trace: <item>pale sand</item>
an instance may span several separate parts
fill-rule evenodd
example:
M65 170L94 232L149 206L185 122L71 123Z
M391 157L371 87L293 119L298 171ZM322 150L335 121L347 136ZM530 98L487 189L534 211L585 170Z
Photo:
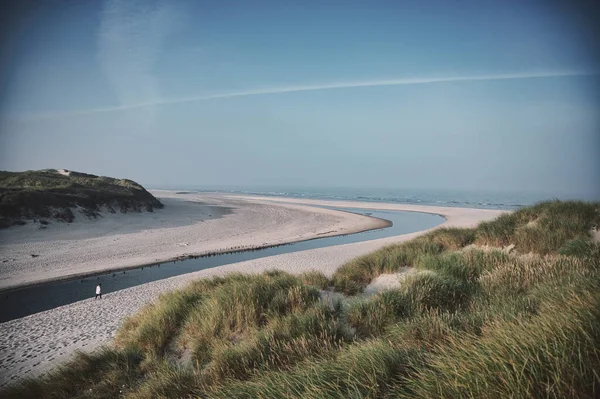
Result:
M296 273L312 270L318 270L329 276L340 266L353 258L373 251L385 245L407 241L424 233L424 231L375 240L284 254L227 265L162 280L103 295L105 299L98 301L89 299L19 319L0 324L0 386L20 377L39 375L65 359L78 349L89 350L110 342L111 338L126 316L133 314L142 306L156 299L160 293L185 286L191 280L236 272L255 273L275 269ZM448 220L440 226L449 227L470 227L481 221L494 219L504 211L419 206L395 204L363 203L344 201L318 201L263 197L251 197L255 204L277 207L281 204L293 205L298 204L322 205L376 209L404 210L440 214ZM219 196L227 200L250 200L250 197L232 196Z
M377 277L364 289L363 294L365 296L369 296L389 290L400 288L407 277L415 275L436 274L430 270L420 270L410 267L404 266L396 273L392 273L382 274Z
M87 274L163 262L210 253L224 252L233 248L246 249L292 242L314 238L350 233L388 226L382 220L349 213L289 204L276 204L247 199L202 194L179 194L167 191L153 191L155 195L165 204L165 208L149 213L112 214L105 212L96 220L90 220L79 214L72 224L54 222L47 226L30 223L26 225L0 230L0 290L13 287ZM230 208L232 212L217 219L220 207Z
M398 288L400 287L402 281L408 276L417 273L417 269L410 267L404 266L396 273L381 274L377 277L371 281L369 285L364 289L363 294L368 296L388 290Z

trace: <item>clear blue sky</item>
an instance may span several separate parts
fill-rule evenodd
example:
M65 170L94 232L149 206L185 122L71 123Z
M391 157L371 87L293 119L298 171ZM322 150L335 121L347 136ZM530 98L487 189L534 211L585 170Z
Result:
M270 2L110 0L103 1L19 1L3 16L0 55L0 169L64 168L133 179L147 185L262 185L506 190L537 191L600 198L600 83L597 32L593 24L598 8L576 2L479 1L402 1Z

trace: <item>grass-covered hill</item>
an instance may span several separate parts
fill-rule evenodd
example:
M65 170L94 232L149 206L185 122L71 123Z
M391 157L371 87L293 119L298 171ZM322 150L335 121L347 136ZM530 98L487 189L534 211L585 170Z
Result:
M440 229L406 243L387 247L342 266L331 279L317 272L296 276L277 271L256 275L236 275L193 282L183 290L168 293L127 320L119 330L114 345L92 354L80 354L46 377L28 380L0 393L2 397L89 398L387 398L589 398L600 397L600 244L589 233L600 225L600 203L547 202L509 214L472 229ZM370 296L360 294L366 285L379 274L396 272L407 265L414 269L397 288ZM332 303L321 299L324 290L338 291L340 299Z
M103 209L113 212L142 211L152 211L156 208L163 208L162 204L139 184L131 180L97 176L78 172L48 169L49 170L17 172L0 171L0 227L9 227L16 224L22 224L29 220L57 220L72 222L75 217L74 209L79 209L84 215L94 217Z

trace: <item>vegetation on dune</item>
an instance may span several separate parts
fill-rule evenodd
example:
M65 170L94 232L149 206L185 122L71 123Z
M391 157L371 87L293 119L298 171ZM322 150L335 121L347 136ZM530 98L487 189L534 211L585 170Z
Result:
M143 211L151 211L164 206L140 185L133 181L125 179L117 179L70 171L60 172L50 169L38 171L14 172L0 171L0 227L9 227L16 224L21 224L30 219L39 219L47 224L45 219L49 219L72 222L75 217L72 209L79 208L85 216L96 217L102 208L112 212Z
M399 245L393 245L356 259L344 265L334 273L333 282L336 290L351 295L361 292L374 278L383 273L393 273L405 266L421 267L428 255L433 259L443 252L455 251L473 244L479 246L496 248L513 247L516 252L523 254L531 253L541 255L561 253L566 255L591 254L596 246L591 245L590 232L600 227L600 203L589 203L578 201L549 201L521 209L515 212L502 215L493 221L480 223L475 229L453 228L439 229L413 240Z
M600 396L600 243L593 241L588 231L598 226L600 203L550 202L527 208L471 229L440 229L405 244L387 247L340 267L331 280L316 271L296 276L276 271L255 275L239 275L196 281L183 290L168 293L127 320L119 331L113 347L90 355L81 354L46 377L26 380L1 392L2 397L80 397L111 398L119 395L130 398L180 397L203 398L310 398L517 397L574 398ZM367 297L359 292L378 274L398 271L408 265L417 271L406 276L398 288ZM344 292L343 301L330 303L321 299L325 289ZM515 245L514 251L492 247ZM522 231L534 228L536 233Z
M326 290L329 288L330 282L328 278L322 273L317 271L309 271L311 272L306 272L299 275L300 280L306 285L311 286L318 288L322 290Z
M503 215L493 222L480 223L476 231L476 238L475 243L480 245L503 246L514 244L518 250L524 253L531 252L543 255L556 252L570 240L581 238L587 239L591 230L600 228L600 205L596 203L589 203L578 201L552 201L540 203L534 206L521 209L515 212Z

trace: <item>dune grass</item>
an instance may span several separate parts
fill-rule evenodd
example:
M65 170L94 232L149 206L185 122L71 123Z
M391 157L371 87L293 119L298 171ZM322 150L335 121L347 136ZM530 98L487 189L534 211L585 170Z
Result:
M567 241L578 238L588 238L591 230L600 228L600 203L589 203L578 201L552 201L541 203L531 207L524 208L512 213L503 215L494 221L481 223L476 230L476 237L475 242L480 245L503 246L514 244L519 251L523 253L531 252L543 255L557 252Z
M519 253L525 254L530 253L542 255L561 253L577 255L573 251L579 251L582 256L589 256L593 248L590 243L590 231L600 228L600 202L589 203L578 201L549 201L521 209L515 212L502 215L493 221L480 223L475 229L457 228L441 228L408 242L390 246L353 260L339 268L334 274L332 280L336 290L351 295L361 292L372 280L381 274L395 272L404 266L418 266L424 256L433 255L434 257L443 252L456 251L473 244L477 246L500 248L511 246Z
M541 302L535 316L521 321L509 320L500 321L480 334L469 333L451 336L445 341L438 340L434 344L426 367L421 367L409 375L396 390L398 397L428 397L443 387L443 395L449 397L536 397L597 397L600 387L600 379L597 371L600 366L600 304L597 292L600 287L597 274L593 280L578 280L576 287L560 279L555 280L545 288Z
M31 219L44 219L71 222L75 219L74 209L78 208L86 215L90 217L97 217L99 211L105 209L113 212L146 211L163 208L163 204L136 182L126 179L118 179L70 171L68 176L59 173L54 169L33 171L17 172L0 171L0 228L10 227L17 224L24 224ZM48 220L42 220L43 224L48 224Z
M29 397L226 398L344 398L480 397L589 398L600 396L600 244L592 240L588 231L597 226L599 204L549 202L526 208L471 229L440 229L404 244L387 247L346 264L336 272L331 280L316 271L296 276L277 271L254 275L240 275L196 281L184 289L164 295L122 324L112 347L92 354L80 354L48 376L24 381L1 392L3 398ZM376 275L398 271L403 266L415 267L415 273L406 276L399 288L368 296L360 292ZM321 291L333 288L345 294L343 301L334 305L320 299ZM513 245L516 250L510 251L491 247ZM522 233L523 229L538 229L537 233Z

